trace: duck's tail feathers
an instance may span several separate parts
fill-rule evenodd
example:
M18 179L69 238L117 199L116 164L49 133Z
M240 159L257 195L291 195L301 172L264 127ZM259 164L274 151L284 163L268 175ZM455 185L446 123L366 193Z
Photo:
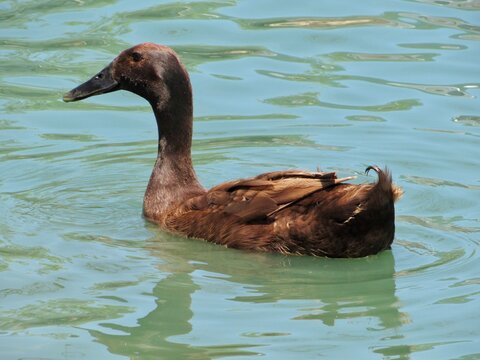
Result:
M378 179L374 187L378 192L378 189L380 193L385 193L390 195L393 201L397 201L403 194L403 190L399 187L393 184L392 177L391 173L386 166L383 170L375 165L371 165L366 168L365 172L367 175L370 170L374 170L378 175Z

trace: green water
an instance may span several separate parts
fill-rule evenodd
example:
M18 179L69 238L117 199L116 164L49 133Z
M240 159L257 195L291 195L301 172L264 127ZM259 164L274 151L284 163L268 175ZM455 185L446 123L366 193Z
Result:
M156 1L33 0L0 2L0 359L205 359L214 358L317 359L480 359L480 204L480 4L479 0L329 1L228 0L180 2ZM141 217L142 198L156 154L156 127L147 103L129 93L118 92L72 104L62 103L60 95L96 73L124 48L146 40L170 45L178 52L191 73L195 99L194 165L203 184L210 187L221 181L286 168L337 170L341 176L359 174L359 182L374 181L362 173L368 164L388 165L406 194L397 206L397 231L392 250L365 259L343 260L247 253L165 234Z

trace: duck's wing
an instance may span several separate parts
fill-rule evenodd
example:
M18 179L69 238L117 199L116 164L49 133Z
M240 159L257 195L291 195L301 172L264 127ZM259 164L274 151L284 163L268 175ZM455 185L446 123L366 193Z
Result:
M282 171L277 171L264 173L256 176L257 179L261 179L274 180L286 178L300 178L321 179L327 180L330 179L337 179L336 172L309 172L301 170L284 170Z
M190 200L187 206L192 210L220 213L233 216L244 222L252 222L259 221L272 216L290 206L314 193L354 178L350 177L338 179L334 172L323 173L319 172L308 172L296 170L271 172L259 175L257 177L227 182L214 187L205 194Z

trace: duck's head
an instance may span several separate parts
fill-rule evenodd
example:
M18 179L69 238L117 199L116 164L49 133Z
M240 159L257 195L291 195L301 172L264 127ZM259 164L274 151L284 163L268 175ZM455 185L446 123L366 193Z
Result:
M172 95L172 91L177 93L176 95L187 95L190 90L190 84L187 73L174 51L168 47L151 43L143 43L123 51L106 67L89 80L68 92L63 97L64 102L71 102L81 100L91 96L103 94L119 90L126 90L141 96L157 106L167 103ZM179 88L184 89L179 92L174 90Z

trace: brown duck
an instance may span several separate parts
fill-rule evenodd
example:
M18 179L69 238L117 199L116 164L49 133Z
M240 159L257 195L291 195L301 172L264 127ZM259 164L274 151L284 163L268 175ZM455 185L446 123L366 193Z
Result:
M146 218L158 224L165 230L190 237L203 239L233 248L289 254L302 254L333 257L359 257L375 254L385 249L389 249L394 237L394 201L400 197L402 191L392 184L391 174L375 166L368 167L366 171L373 170L379 175L377 183L356 185L344 182L354 177L338 179L334 172L309 172L297 170L290 170L265 173L252 178L230 181L206 190L199 183L192 165L191 153L192 131L192 91L188 73L173 50L167 47L151 43L144 43L125 50L105 68L92 78L64 95L64 102L75 101L118 90L128 90L146 99L153 108L159 132L158 156L144 196L144 214Z

